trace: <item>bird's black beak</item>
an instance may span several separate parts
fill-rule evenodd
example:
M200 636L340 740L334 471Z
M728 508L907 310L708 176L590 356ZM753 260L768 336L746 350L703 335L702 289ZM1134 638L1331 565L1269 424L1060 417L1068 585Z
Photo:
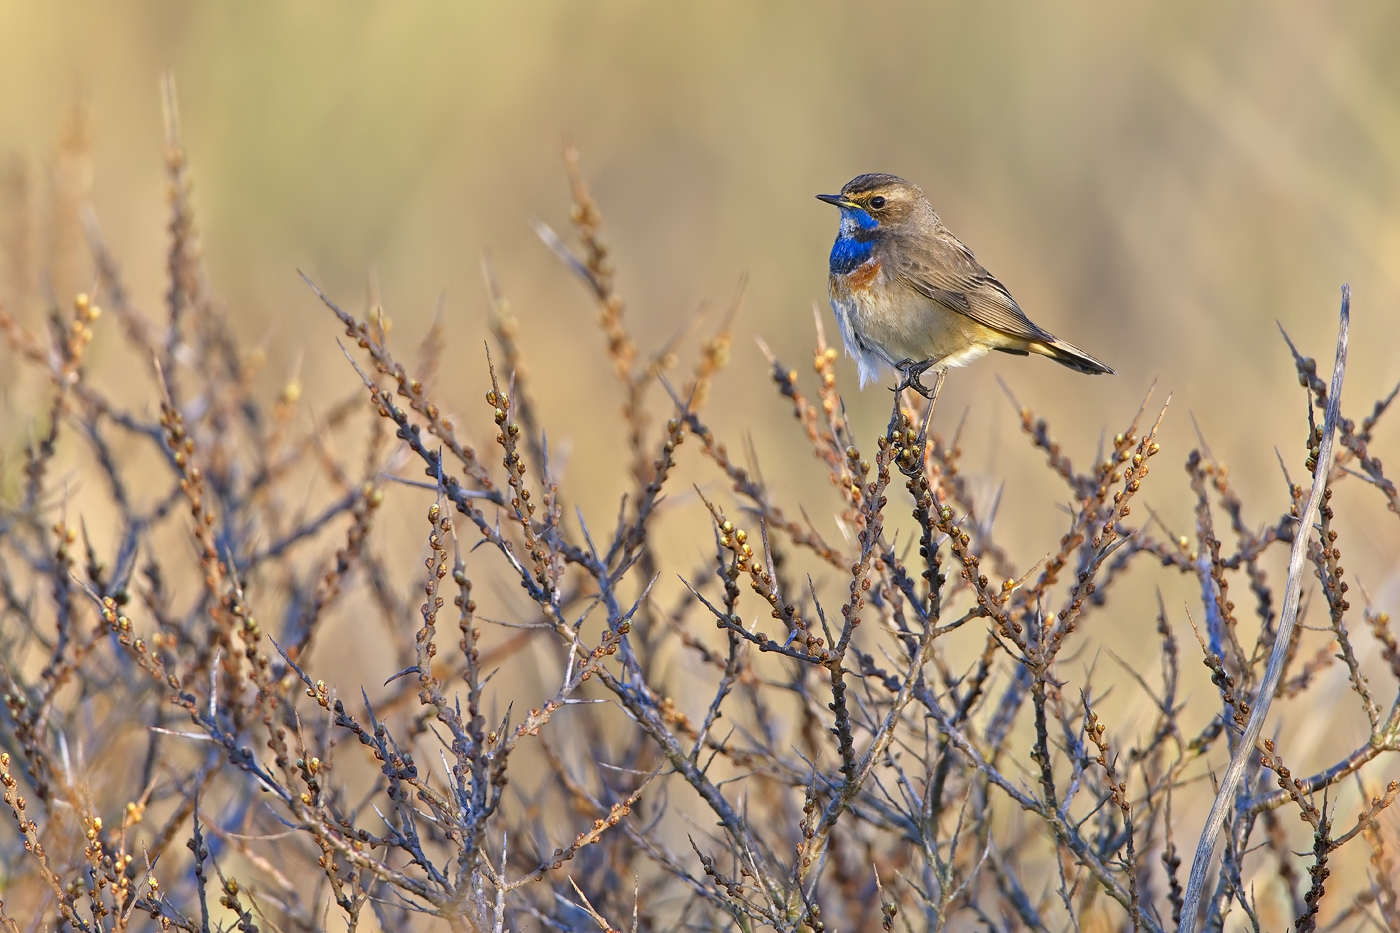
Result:
M859 206L839 195L823 194L817 194L817 199L841 208L854 208Z

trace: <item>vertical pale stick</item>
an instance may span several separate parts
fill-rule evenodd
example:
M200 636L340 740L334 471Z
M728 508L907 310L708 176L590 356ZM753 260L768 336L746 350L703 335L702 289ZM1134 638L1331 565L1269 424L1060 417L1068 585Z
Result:
M1293 541L1283 607L1272 653L1247 726L1218 790L1194 857L1184 898L1179 933L1193 933L1215 844L1250 755L1254 753L1271 702L1280 680L1298 613L1306 550L1314 516L1320 507L1331 464L1334 435L1340 412L1340 400L1348 346L1350 287L1343 285L1336 353L1320 447L1313 475L1312 488Z

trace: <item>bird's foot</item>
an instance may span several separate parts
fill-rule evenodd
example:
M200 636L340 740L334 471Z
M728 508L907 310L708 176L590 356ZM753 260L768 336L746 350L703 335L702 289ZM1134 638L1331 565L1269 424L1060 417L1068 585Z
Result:
M910 359L904 359L893 367L901 374L901 380L894 390L897 394L908 388L912 389L928 400L933 398L935 390L923 385L920 378L922 374L935 365L937 361L932 359L927 359L917 362Z

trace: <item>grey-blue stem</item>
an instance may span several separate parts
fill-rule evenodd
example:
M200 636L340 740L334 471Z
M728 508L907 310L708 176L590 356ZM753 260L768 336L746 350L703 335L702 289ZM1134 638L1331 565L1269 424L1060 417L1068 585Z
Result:
M1313 517L1321 505L1331 464L1334 434L1340 415L1340 401L1348 347L1350 287L1344 284L1335 360L1320 446L1307 505L1300 515L1300 525L1292 545L1283 609L1268 666L1242 739L1220 785L1195 853L1185 894L1178 933L1193 933L1206 881L1206 873L1228 808L1232 802L1250 755L1254 754L1274 694L1280 681L1299 609L1302 577Z

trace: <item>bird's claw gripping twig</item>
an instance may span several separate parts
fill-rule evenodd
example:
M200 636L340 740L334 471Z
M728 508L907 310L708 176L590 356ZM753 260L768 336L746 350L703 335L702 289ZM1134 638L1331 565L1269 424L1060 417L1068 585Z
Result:
M922 384L921 379L922 374L935 365L936 361L932 359L927 359L917 362L907 358L894 366L901 375L901 380L894 390L897 394L909 387L927 399L932 399L937 391ZM940 383L943 375L940 371L938 375Z

